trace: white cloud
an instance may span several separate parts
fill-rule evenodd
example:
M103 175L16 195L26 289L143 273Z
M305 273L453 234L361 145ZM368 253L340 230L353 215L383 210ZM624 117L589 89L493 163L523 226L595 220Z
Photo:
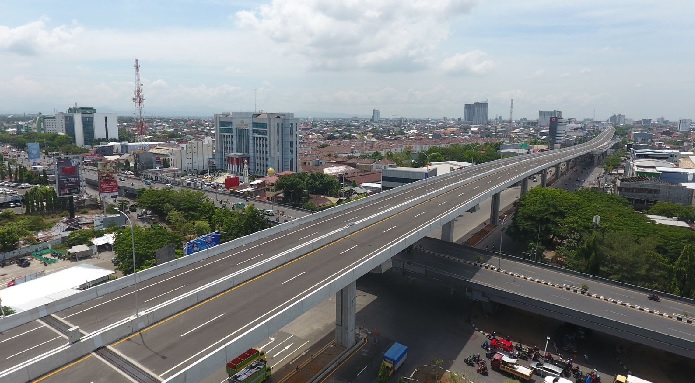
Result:
M475 74L477 75L489 73L495 66L494 61L486 59L487 55L485 52L478 50L474 50L469 52L454 55L443 60L440 67L447 73L455 75L464 74Z
M13 28L0 25L0 51L5 51L24 56L33 56L48 52L70 50L75 47L75 41L79 35L83 32L83 28L76 25L70 27L63 25L48 30L46 23L49 20L45 17L38 20Z
M426 67L435 48L449 36L449 24L457 17L469 12L475 3L475 0L417 0L404 2L400 0L363 0L341 1L309 0L273 0L270 4L261 6L254 10L237 12L234 17L241 28L251 28L262 32L276 42L282 44L287 53L293 53L305 57L311 68L334 70L360 68L381 71L407 71Z
M545 69L541 69L537 70L525 78L530 79L534 79L543 77L545 74Z
M592 72L591 68L584 67L579 70L580 75L581 74L588 74Z

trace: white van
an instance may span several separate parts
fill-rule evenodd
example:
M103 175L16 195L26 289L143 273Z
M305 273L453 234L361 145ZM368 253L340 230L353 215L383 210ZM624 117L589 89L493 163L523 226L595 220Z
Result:
M548 376L557 377L561 377L563 370L561 367L548 363L538 362L533 366L536 374L542 377L550 377Z

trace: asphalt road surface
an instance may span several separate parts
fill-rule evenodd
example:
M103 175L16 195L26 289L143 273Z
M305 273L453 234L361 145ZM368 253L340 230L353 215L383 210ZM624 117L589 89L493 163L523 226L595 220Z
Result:
M503 183L520 172L547 161L541 156L535 156L523 162L511 161L480 165L449 177L438 177L428 182L389 196L378 196L365 205L347 211L331 214L292 232L284 232L273 238L262 239L251 245L222 254L195 265L139 284L140 309L159 303L169 298L253 264L261 258L281 252L326 232L346 230L346 223L402 203L407 198L419 192L434 192L443 187L459 181L457 188L404 211L394 214L389 218L304 256L257 279L228 291L211 300L179 314L113 345L116 350L160 377L167 378L194 361L205 353L229 341L237 333L292 303L340 270L347 269L371 256L379 249L389 245L395 240L411 232L418 223L446 213L463 201L487 189ZM132 289L125 289L107 297L60 312L57 316L87 331L93 331L133 313ZM19 333L15 341L25 345L40 345L45 338ZM79 367L81 361L62 371L60 375ZM2 369L17 363L0 361ZM27 350L25 358L35 354ZM562 154L550 152L554 157Z

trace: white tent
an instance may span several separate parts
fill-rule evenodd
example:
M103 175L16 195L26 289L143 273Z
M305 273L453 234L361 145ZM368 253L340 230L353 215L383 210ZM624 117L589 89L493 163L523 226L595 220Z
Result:
M2 297L2 305L11 307L16 311L23 311L38 307L64 297L72 295L80 291L79 286L85 284L89 284L104 278L113 273L113 271L92 265L84 264L65 269L33 280L0 290L0 297Z

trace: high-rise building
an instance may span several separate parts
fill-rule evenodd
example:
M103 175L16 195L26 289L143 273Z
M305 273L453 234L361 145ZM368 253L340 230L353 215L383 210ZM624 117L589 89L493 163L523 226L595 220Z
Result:
M609 119L609 122L614 125L624 125L625 123L625 115L621 114L616 114L618 115L613 114Z
M488 105L487 101L483 102L476 102L472 104L464 104L464 121L474 125L486 125L488 122Z
M373 109L373 112L371 120L373 122L379 122L380 118L380 110L376 109Z
M552 111L539 111L538 127L549 127L551 117L561 117L563 112L554 110Z
M565 122L560 111L555 111L557 114L549 118L549 146L552 148L557 148L561 146L564 141L565 137Z
M273 168L276 172L289 171L297 172L298 166L298 125L297 120L292 113L269 113L233 112L229 114L215 114L215 162L219 170L225 170L242 176L244 166L248 163L249 175L265 176L269 168Z
M43 121L45 132L52 133L66 134L72 138L75 145L82 147L91 147L97 145L100 140L110 141L111 140L118 140L117 114L113 113L97 113L96 109L88 107L70 107L66 113L57 113L53 116L44 116Z
M679 120L678 131L681 132L689 132L692 124L692 120L690 119L681 119Z

